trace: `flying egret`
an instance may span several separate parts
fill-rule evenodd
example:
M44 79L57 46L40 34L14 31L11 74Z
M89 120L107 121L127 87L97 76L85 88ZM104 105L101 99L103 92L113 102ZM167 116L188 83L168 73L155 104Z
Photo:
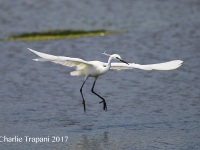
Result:
M29 50L39 56L41 57L33 60L36 61L40 61L42 62L49 61L66 66L71 67L76 67L76 70L70 73L71 76L76 76L85 75L84 80L80 89L80 91L82 98L82 103L84 108L84 112L86 112L85 100L82 91L82 89L88 77L93 77L95 78L91 91L102 100L100 103L103 103L103 108L106 112L107 108L107 107L105 99L94 91L94 87L97 80L99 76L104 74L110 70L111 69L117 70L128 69L133 69L135 68L145 70L171 70L176 69L181 66L183 61L179 60L175 60L162 63L155 64L143 65L132 63L128 63L121 58L119 54L114 54L110 55L104 52L103 54L109 56L108 62L106 63L98 61L86 61L82 59L60 56L56 56L43 53L28 48ZM114 59L121 61L123 63L112 63L110 62Z

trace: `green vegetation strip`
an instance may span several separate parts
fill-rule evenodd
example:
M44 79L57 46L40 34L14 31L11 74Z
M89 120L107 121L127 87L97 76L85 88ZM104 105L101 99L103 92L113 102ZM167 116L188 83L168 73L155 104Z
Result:
M5 41L29 41L44 40L48 40L65 39L70 39L83 37L96 36L102 36L106 35L113 34L121 33L121 31L116 31L98 30L87 31L83 30L49 30L51 31L36 32L24 33L16 35L13 35L5 39L2 40Z

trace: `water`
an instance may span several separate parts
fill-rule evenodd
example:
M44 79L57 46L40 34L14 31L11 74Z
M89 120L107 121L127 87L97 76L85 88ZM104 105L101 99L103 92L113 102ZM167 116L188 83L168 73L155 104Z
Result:
M123 1L66 1L62 0L45 2L39 1L4 1L0 0L1 39L15 33L52 29L110 29L119 30L126 29L128 33L98 37L92 37L68 40L39 41L29 42L0 42L1 51L0 59L0 136L17 136L22 137L26 136L37 137L68 136L68 141L55 143L50 142L44 143L25 142L19 143L0 143L0 149L17 149L86 149L125 149L129 150L170 149L200 149L200 84L199 53L200 43L200 4L198 0L165 1L153 0L150 4L147 0ZM87 60L94 60L107 61L107 57L100 54L106 50L109 53L119 53L126 61L143 64L157 63L175 59L180 59L185 62L181 68L171 71L145 71L141 70L111 71L98 79L95 90L107 100L108 111L104 113L102 104L97 103L101 100L90 92L94 80L89 78L84 87L84 94L86 101L87 112L85 115L81 102L81 97L79 90L83 80L83 77L71 77L68 73L74 69L50 63L38 63L31 60L36 56L28 51L27 47L51 54L83 58Z

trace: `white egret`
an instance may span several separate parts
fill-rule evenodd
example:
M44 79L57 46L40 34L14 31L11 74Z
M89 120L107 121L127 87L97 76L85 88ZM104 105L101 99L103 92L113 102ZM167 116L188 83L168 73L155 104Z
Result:
M121 58L118 54L114 54L110 55L105 53L105 52L102 54L109 56L108 62L106 63L98 61L86 61L78 58L74 58L61 56L56 56L43 53L28 48L29 50L39 56L41 57L33 60L38 61L44 62L45 61L49 61L66 66L71 67L76 67L76 70L70 73L71 76L76 76L85 75L84 80L82 85L80 89L81 96L82 96L84 111L86 112L85 100L83 96L82 89L88 77L93 77L95 78L91 91L97 96L103 100L99 103L103 103L103 108L106 112L107 108L107 107L105 99L94 91L94 88L96 81L100 75L102 75L109 71L109 69L119 70L126 69L133 69L135 68L145 70L172 70L177 68L181 66L183 61L179 60L175 60L162 63L155 64L143 65L132 63L128 63ZM118 60L122 62L124 63L112 63L110 62L114 59Z

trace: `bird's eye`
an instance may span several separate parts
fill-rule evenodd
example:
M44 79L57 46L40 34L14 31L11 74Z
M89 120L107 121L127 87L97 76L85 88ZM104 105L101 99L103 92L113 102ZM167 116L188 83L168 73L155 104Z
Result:
M119 57L115 57L118 59L119 59Z

